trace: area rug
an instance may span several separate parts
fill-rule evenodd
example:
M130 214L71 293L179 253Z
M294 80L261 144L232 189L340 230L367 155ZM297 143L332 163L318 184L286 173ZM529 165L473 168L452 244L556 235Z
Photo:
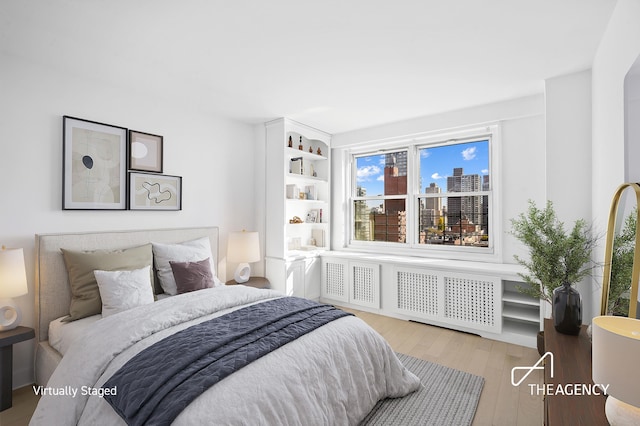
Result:
M468 373L402 354L397 355L407 368L421 379L422 385L420 389L413 393L401 398L390 398L380 401L360 424L371 426L382 425L386 426L393 425L403 426L420 425L468 425L472 423L484 383L484 378Z

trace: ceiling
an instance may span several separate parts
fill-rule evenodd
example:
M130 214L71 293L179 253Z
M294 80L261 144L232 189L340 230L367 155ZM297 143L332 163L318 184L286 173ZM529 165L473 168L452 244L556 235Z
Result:
M0 7L0 52L130 90L135 90L250 123L257 123L283 116L335 133L539 93L543 93L545 79L590 68L616 0L395 0L328 0L320 1L298 0L2 0Z

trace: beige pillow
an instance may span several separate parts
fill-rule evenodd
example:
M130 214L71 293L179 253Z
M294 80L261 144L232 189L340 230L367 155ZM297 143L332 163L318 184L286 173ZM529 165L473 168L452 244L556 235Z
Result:
M76 251L61 249L68 273L72 296L69 315L63 321L68 322L93 315L100 314L102 310L102 302L94 273L95 270L103 270L107 271L140 269L153 264L152 244L147 244L142 246L127 249L117 250Z

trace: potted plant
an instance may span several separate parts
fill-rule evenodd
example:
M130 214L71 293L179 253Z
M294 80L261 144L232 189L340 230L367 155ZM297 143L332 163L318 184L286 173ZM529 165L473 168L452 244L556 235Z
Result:
M616 234L614 238L608 303L607 308L607 315L627 316L629 309L629 292L631 285L637 221L637 206L625 220L623 228L620 233Z
M572 286L591 274L592 268L591 253L599 238L593 234L591 228L584 219L577 220L570 232L565 231L564 223L558 219L551 201L547 201L545 209L539 209L530 199L527 211L511 221L511 233L529 249L529 259L514 255L514 259L528 271L519 275L528 286L521 286L517 289L523 293L550 303L554 318L554 325L558 331L568 334L578 334L581 324L581 302L579 293Z

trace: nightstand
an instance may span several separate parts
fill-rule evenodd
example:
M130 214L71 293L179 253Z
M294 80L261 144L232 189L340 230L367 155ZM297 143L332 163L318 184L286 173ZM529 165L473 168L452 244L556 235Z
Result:
M262 277L250 277L247 282L241 284L251 287L263 289L267 289L271 288L270 283L266 278ZM226 285L237 285L236 280L230 280L226 282Z
M35 337L34 329L26 327L20 326L14 329L0 332L0 411L11 408L12 404L12 370L13 344L28 340Z

